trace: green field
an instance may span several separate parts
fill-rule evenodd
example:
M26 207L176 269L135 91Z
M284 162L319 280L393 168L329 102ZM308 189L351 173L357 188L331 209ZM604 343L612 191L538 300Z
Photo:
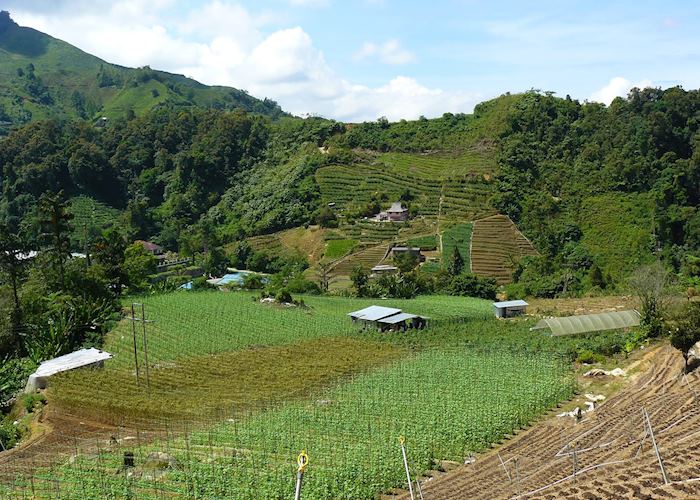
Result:
M351 252L357 244L357 240L349 239L335 239L327 241L324 257L329 260L335 260Z
M459 461L494 444L572 394L574 383L566 351L581 339L558 341L529 331L530 321L501 322L491 317L489 301L461 297L425 296L410 300L383 300L379 303L432 317L429 330L387 335L363 330L349 321L346 313L377 302L363 299L305 296L306 308L288 308L259 303L252 294L235 292L178 292L144 298L147 317L150 389L146 388L141 323L136 328L142 385L136 385L131 322L123 320L108 336L104 349L115 355L102 371L76 371L57 378L49 390L49 403L54 411L119 425L119 434L136 436L139 429L157 433L166 425L167 432L140 445L133 441L101 444L97 437L76 441L77 457L40 470L30 479L18 473L6 494L12 496L103 498L185 496L197 498L284 498L293 490L295 456L305 448L311 457L304 490L304 498L371 498L403 483L399 436L406 436L412 473L420 475L445 459ZM154 476L147 455L165 451L179 464ZM134 451L137 466L131 474L116 473L124 451Z
M470 271L470 245L472 230L472 223L453 225L442 234L442 253L443 265L447 265L452 257L456 245L464 262L466 271Z

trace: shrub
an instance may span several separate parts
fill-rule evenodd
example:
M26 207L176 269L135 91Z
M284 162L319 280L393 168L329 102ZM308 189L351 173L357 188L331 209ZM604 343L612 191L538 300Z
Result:
M448 289L449 293L453 295L469 296L487 299L496 299L497 284L494 278L483 278L470 273L465 273L453 278Z
M32 394L26 394L22 397L21 401L23 406L28 413L32 413L38 404L42 406L46 403L46 398L43 394L37 393Z
M280 289L277 293L275 297L275 301L279 303L293 303L293 299L289 291L285 289Z

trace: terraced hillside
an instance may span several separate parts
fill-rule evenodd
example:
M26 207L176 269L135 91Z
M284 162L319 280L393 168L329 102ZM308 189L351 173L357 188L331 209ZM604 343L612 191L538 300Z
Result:
M516 262L524 256L537 254L536 250L517 228L510 218L503 215L496 215L474 221L471 245L471 271L477 275L495 278L500 285L509 282Z
M357 165L332 165L317 170L316 177L324 203L334 202L341 210L351 205L367 202L374 193L384 193L391 199L395 199L408 190L414 198L412 202L420 215L445 217L457 220L470 220L495 213L488 201L495 185L492 179L496 169L495 153L489 149L482 150L474 148L455 156L440 154L413 154L395 153L378 155L372 163Z
M523 432L509 443L483 457L477 457L475 464L461 467L444 477L423 484L422 489L425 498L455 499L470 498L509 498L518 497L555 499L560 498L583 499L636 498L700 498L700 449L698 445L700 418L696 394L700 386L700 375L697 371L685 377L680 376L683 364L680 354L668 345L652 350L646 357L647 366L631 384L576 423L573 418L552 418ZM646 410L668 481L665 483L642 410ZM574 477L573 452L568 446L570 442L576 446L576 473Z
M339 260L332 270L333 275L338 276L349 276L354 268L361 266L367 271L382 261L387 253L389 248L389 244L380 244L369 247L354 253L349 256Z

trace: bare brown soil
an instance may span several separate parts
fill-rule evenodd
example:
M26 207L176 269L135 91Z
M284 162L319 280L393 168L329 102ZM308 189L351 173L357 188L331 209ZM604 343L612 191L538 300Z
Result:
M631 369L633 373L624 387L577 423L573 418L552 416L522 432L501 446L477 458L473 464L463 465L451 472L420 480L424 499L505 498L566 498L589 499L634 498L700 498L700 400L696 395L700 390L700 372L682 376L683 359L677 351L665 344L650 349ZM642 408L647 411L668 479L666 485L651 441L645 429ZM576 447L576 476L574 470L573 451Z

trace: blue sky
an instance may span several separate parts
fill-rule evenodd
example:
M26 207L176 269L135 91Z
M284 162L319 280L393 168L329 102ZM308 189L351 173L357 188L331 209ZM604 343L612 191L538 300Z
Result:
M596 100L607 103L617 95L625 95L632 86L700 87L700 1L529 1L434 0L430 1L364 0L261 0L256 2L219 0L73 0L4 0L0 3L20 24L35 27L112 62L133 66L146 65L191 76L205 83L229 85L248 90L253 95L275 99L291 113L320 115L349 121L372 120L384 115L393 120L471 111L477 102L505 93L537 88L580 99Z

